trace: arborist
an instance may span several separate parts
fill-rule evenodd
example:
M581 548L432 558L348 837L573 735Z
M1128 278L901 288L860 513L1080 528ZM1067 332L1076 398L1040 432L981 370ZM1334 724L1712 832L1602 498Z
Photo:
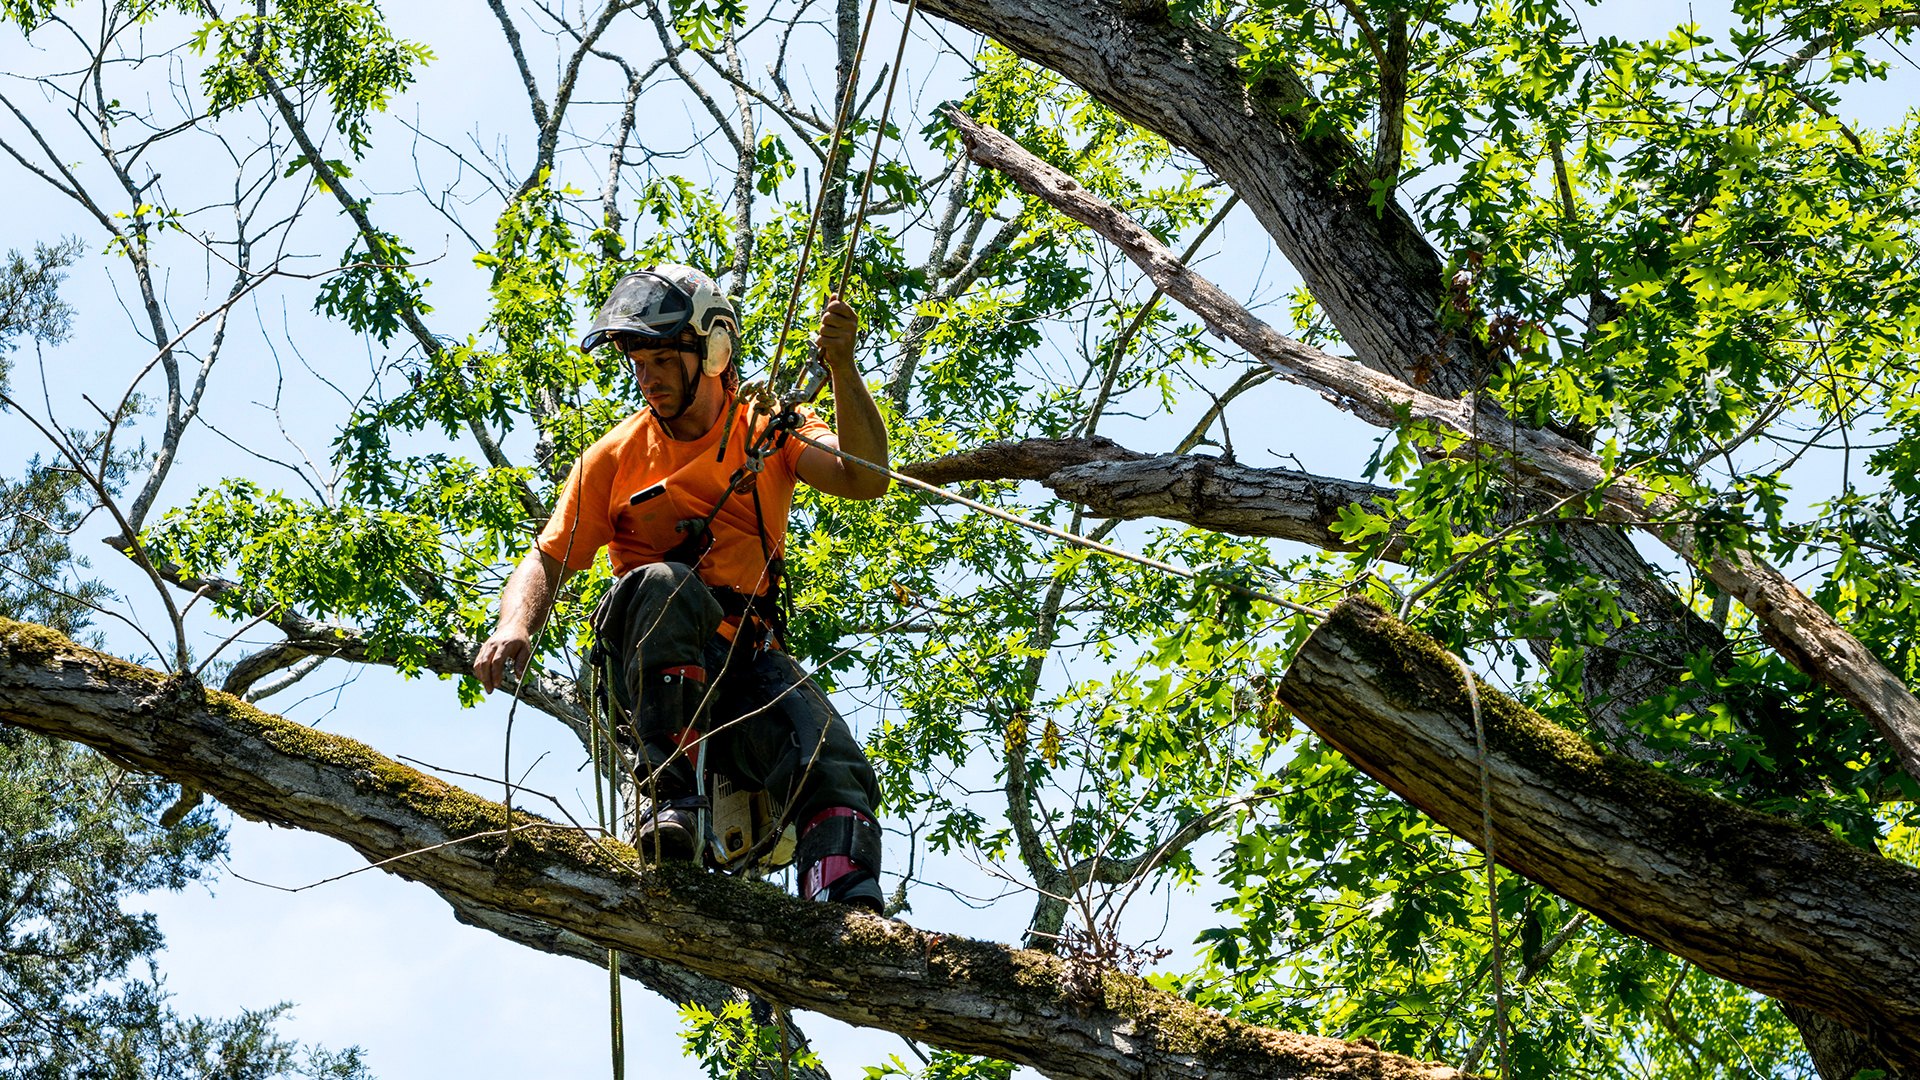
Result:
M632 723L628 733L651 806L635 829L635 846L653 858L696 859L705 839L696 834L701 804L689 750L704 740L708 756L775 797L799 829L800 895L881 910L879 830L872 811L879 795L871 767L845 721L782 646L784 628L779 595L784 540L796 480L836 497L864 500L883 496L889 479L818 447L767 438L769 416L738 405L738 318L733 303L709 276L690 266L660 265L623 277L580 342L583 353L610 344L630 363L646 406L602 437L575 464L550 519L503 589L497 630L478 652L473 672L489 694L500 685L509 665L523 674L532 657L532 639L568 575L588 567L604 546L618 578L594 617L598 646L610 661L610 688ZM813 342L832 382L839 432L802 407L785 418L794 431L883 466L888 458L883 420L853 361L858 317L836 294L823 307Z

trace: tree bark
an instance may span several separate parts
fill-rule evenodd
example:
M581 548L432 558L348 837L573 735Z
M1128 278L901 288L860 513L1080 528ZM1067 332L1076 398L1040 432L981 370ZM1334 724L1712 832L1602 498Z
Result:
M1330 551L1356 549L1333 529L1342 509L1353 504L1378 513L1380 501L1398 494L1395 489L1284 469L1252 468L1206 455L1143 455L1104 438L1086 439L1032 439L991 444L905 467L906 474L931 483L948 484L971 480L1032 480L1044 484L1062 498L1081 505L1094 517L1125 520L1160 517L1231 534L1287 539ZM1385 558L1396 558L1400 545L1390 542Z
M1864 1038L1828 1017L1799 1006L1782 1003L1783 1011L1799 1030L1822 1080L1853 1080L1865 1070L1880 1070L1884 1075L1880 1080L1910 1080L1920 1073L1897 1067Z
M1703 970L1829 1019L1860 1036L1898 1070L1920 1066L1920 871L1846 844L1827 834L1730 804L1683 786L1642 764L1601 751L1483 684L1477 687L1484 741L1495 860L1590 910L1614 926L1693 962ZM1403 625L1367 600L1350 600L1334 611L1303 646L1278 690L1281 701L1358 766L1476 846L1482 846L1482 803L1473 708L1457 661L1431 639Z
M86 649L42 627L0 620L0 721L95 746L125 763L201 788L244 816L332 835L391 873L432 887L470 921L486 923L476 913L497 912L518 935L538 923L575 938L718 979L766 999L959 1051L1027 1065L1056 1078L1204 1077L1449 1078L1463 1074L1352 1043L1247 1026L1155 990L1136 977L990 943L927 932L834 905L804 903L769 886L680 866L643 867L628 846L507 808L388 760L363 745L262 712L230 696Z
M1739 599L1754 616L1764 640L1798 669L1838 693L1870 720L1907 773L1920 778L1920 700L1864 646L1774 567L1745 551L1712 552L1699 549L1680 501L1633 477L1617 475L1592 451L1548 430L1520 426L1474 399L1445 399L1280 334L1203 277L1187 268L1145 228L1003 135L950 108L949 113L975 162L1001 170L1025 189L1120 247L1162 290L1197 314L1214 333L1234 341L1290 380L1315 389L1355 415L1382 428L1421 422L1462 441L1464 450L1494 455L1546 496L1577 500L1599 520L1640 527L1692 562L1723 591Z

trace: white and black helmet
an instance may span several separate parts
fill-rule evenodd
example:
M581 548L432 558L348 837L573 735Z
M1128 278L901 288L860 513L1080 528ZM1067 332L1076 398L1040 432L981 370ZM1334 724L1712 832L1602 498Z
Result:
M680 264L663 264L624 276L615 286L580 345L582 352L590 352L616 334L630 334L649 339L670 340L689 327L704 340L702 368L709 375L720 375L732 360L734 337L740 328L734 305L713 279L696 268Z

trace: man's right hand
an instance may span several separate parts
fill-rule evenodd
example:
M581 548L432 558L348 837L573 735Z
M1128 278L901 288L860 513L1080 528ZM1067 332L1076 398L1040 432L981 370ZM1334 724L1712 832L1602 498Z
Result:
M489 694L499 687L509 673L517 678L526 672L532 657L532 646L527 634L502 630L486 641L478 652L473 667L474 674L485 691Z
M534 629L543 624L551 610L555 592L568 575L561 562L544 554L536 546L523 557L510 576L502 592L499 620L494 633L480 648L473 665L474 675L488 694L498 688L509 674L521 679L527 673L533 654L531 638Z

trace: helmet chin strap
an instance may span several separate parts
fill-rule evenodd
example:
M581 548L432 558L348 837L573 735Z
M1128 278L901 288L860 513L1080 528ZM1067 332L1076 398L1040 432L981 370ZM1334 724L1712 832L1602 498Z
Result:
M697 378L690 376L684 363L684 356L691 354L697 357L702 353L684 347L680 350L682 358L680 369L682 376L682 399L680 405L672 415L659 417L663 424L677 420L687 413L697 400L704 378ZM700 364L696 360L696 368Z

